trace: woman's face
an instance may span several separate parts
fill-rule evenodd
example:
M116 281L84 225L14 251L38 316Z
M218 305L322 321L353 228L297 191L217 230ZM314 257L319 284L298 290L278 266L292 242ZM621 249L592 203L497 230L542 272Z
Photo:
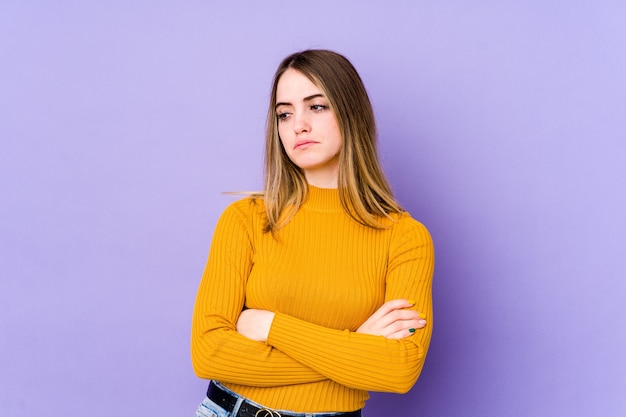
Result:
M324 188L336 188L339 163L339 155L342 148L342 137L334 110L330 108L329 101L322 91L303 74L293 69L287 69L278 81L276 95L276 110L279 135L283 146L291 161L302 169L309 184Z

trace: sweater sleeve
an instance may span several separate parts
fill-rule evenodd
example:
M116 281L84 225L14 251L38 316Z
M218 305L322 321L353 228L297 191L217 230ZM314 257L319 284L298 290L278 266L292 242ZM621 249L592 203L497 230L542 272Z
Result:
M396 227L389 251L389 259L387 267L385 301L400 298L415 300L415 309L426 314L427 325L410 336L401 340L393 340L382 337L331 329L309 323L281 313L276 314L271 327L267 343L338 383L361 390L405 393L412 387L421 373L431 336L433 323L432 296L432 278L434 267L434 252L431 238L426 228L405 214Z
M195 373L201 378L212 379L251 386L278 386L325 380L324 376L273 347L249 339L236 332L236 322L244 306L246 282L252 267L254 249L249 227L249 222L240 204L234 203L225 210L216 226L207 264L198 291L192 321L191 356Z

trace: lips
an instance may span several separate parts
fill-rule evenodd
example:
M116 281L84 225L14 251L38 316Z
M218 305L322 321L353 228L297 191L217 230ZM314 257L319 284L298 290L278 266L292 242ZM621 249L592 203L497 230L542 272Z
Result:
M296 142L294 146L294 150L299 149L297 150L302 150L307 148L317 143L319 143L315 141L306 139L304 139Z

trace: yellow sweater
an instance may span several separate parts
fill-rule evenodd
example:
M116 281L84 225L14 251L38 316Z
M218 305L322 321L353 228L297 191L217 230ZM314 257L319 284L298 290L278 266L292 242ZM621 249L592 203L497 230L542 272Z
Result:
M264 208L262 199L245 198L230 205L223 213L216 227L207 264L197 295L192 326L191 354L195 373L202 378L218 380L234 391L270 408L300 412L326 412L351 411L362 408L369 397L368 391L406 392L413 386L421 371L429 344L433 321L431 291L434 258L432 241L426 228L405 213L395 216L396 222L388 221L389 229L377 230L360 225L343 212L336 189L322 189L310 186L308 199L290 222L274 236L263 232ZM383 337L355 333L356 329L386 301L399 298L415 300L415 309L426 314L427 326L402 340L391 340ZM236 332L236 321L243 307L268 310L276 313L266 343L252 341Z

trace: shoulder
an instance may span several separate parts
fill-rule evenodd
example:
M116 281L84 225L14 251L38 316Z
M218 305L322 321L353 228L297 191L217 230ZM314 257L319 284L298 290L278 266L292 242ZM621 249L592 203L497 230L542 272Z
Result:
M259 212L264 212L265 208L263 197L258 195L247 195L229 204L223 212L237 212L243 214L253 214Z
M265 206L262 196L254 195L246 196L229 204L222 213L219 221L222 223L239 223L246 226L251 226L256 223L262 221L265 217Z
M393 240L404 242L410 242L418 246L426 245L427 246L432 246L432 238L427 228L420 222L412 217L410 213L406 212L394 213L390 215L393 220L391 228L392 228Z

